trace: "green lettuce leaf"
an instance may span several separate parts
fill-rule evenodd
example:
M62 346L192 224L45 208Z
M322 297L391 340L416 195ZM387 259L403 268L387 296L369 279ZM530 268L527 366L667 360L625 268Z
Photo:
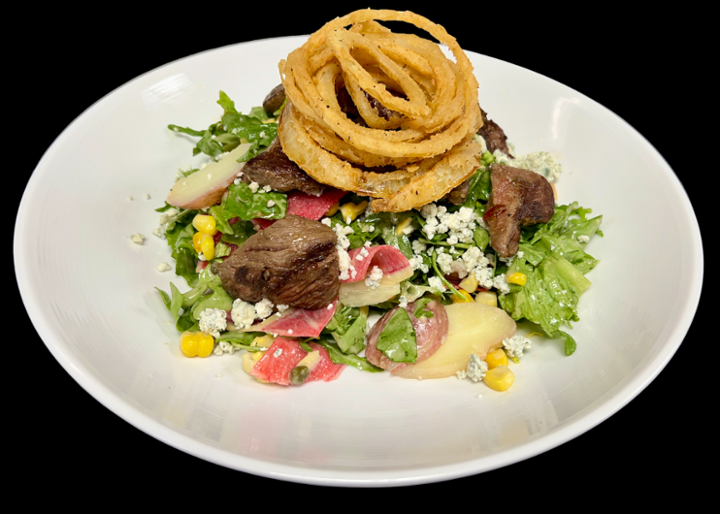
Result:
M243 220L250 220L254 218L273 219L281 219L285 217L287 209L287 197L285 194L273 192L263 193L253 193L248 184L242 183L231 185L228 190L228 194L222 202L222 216L226 219L237 217ZM268 202L272 202L270 207Z
M394 362L407 363L414 363L417 358L417 343L415 330L409 315L407 311L403 308L399 308L394 313L385 326L379 336L377 343L377 348L385 354L388 358Z

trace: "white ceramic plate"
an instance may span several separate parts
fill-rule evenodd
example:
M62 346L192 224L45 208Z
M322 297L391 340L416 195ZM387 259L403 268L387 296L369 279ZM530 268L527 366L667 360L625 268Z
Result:
M96 399L136 427L186 452L224 466L264 476L315 484L352 485L394 485L430 482L475 474L510 464L548 450L588 430L621 408L649 383L673 355L689 327L699 299L703 265L699 230L689 202L673 171L645 139L614 114L583 95L546 78L510 64L476 54L469 54L480 76L481 105L507 130L520 153L546 149L558 153L566 171L558 185L561 202L576 200L604 215L605 238L593 240L588 250L603 262L588 276L594 284L580 303L580 320L573 332L580 348L572 358L563 357L558 344L537 344L516 369L516 382L508 394L495 394L483 386L451 379L417 382L347 370L339 381L290 389L260 386L241 371L239 358L185 359L179 353L176 333L154 286L167 289L172 276L156 272L155 265L170 258L165 243L151 236L157 213L177 169L192 163L189 140L163 129L169 123L202 128L218 118L217 92L224 89L243 111L258 103L277 82L276 62L301 43L304 38L282 38L222 48L177 61L135 79L91 107L58 138L39 163L27 187L18 214L14 241L17 278L25 305L40 336L61 365ZM127 237L138 231L149 236L145 246L132 245ZM226 62L242 62L242 68L227 67Z

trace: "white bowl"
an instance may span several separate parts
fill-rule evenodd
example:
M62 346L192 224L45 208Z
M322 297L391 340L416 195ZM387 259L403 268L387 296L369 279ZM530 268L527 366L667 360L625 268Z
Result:
M304 40L299 36L230 46L182 59L139 77L100 100L69 126L44 155L27 186L17 218L14 243L16 275L26 309L43 341L67 372L98 401L139 429L181 450L214 463L258 475L305 483L359 486L417 484L477 474L529 458L565 442L595 426L633 399L663 368L683 340L699 302L703 265L700 233L690 202L672 170L654 148L623 120L584 95L525 69L469 52L479 75L481 104L510 135L520 153L547 149L560 155L565 171L558 185L561 202L577 200L603 216L604 238L595 239L587 249L602 262L589 276L594 286L581 298L580 319L572 332L579 344L575 355L565 358L557 344L537 344L516 369L516 383L505 395L453 379L417 382L347 370L339 381L290 389L259 385L240 370L240 358L185 359L179 352L174 327L154 287L165 289L178 278L155 271L157 263L170 260L166 244L151 235L160 206L177 170L190 164L191 142L164 129L170 123L201 128L218 119L217 92L224 89L244 112L256 105L278 81L275 63ZM149 237L144 246L130 244L129 236L139 231Z

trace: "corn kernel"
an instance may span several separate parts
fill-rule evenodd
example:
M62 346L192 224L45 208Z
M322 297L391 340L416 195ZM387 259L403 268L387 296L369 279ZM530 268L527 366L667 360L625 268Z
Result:
M202 248L200 242L203 235L204 234L200 232L196 232L193 236L192 239L193 249L194 247L195 251L199 253L202 252Z
M490 306L497 307L498 303L497 302L497 297L496 293L489 291L484 291L478 293L475 297L476 302L485 304Z
M195 229L199 232L207 234L211 236L215 235L217 233L216 222L212 215L207 215L197 214L193 219L192 224Z
M413 218L409 217L400 222L396 227L396 235L398 236L402 236L404 232L404 230L410 226Z
M214 340L211 335L200 332L184 332L180 338L181 350L184 355L188 357L193 357L197 356L202 357L207 357L212 351L214 347Z
M462 289L457 290L462 296L462 298L458 297L458 296L453 294L452 298L452 302L453 304L458 303L468 303L473 301L473 299L470 293Z
M333 216L339 209L340 205L340 203L338 200L327 212L325 215L327 217Z
M527 276L523 273L517 272L509 274L506 278L508 283L511 283L523 286L527 283Z
M487 371L483 379L488 387L497 391L505 391L514 383L514 374L507 366L501 365Z
M508 366L508 359L506 354L502 348L499 348L487 354L485 361L488 365L488 369L492 369L501 366Z
M342 205L339 209L343 216L343 220L347 223L354 221L360 214L364 213L368 205L368 201L364 201L359 204L355 204L351 202Z
M472 293L476 291L479 285L477 279L474 274L470 274L470 275L460 282L459 287L470 293Z
M203 233L199 241L201 250L206 260L209 261L213 259L215 255L215 246L214 241L212 236Z

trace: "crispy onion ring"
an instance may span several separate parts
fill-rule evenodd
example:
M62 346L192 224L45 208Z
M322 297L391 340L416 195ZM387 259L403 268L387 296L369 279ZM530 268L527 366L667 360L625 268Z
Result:
M279 136L284 152L315 180L342 189L377 198L371 205L374 211L405 211L439 199L470 176L479 167L481 148L472 138L483 124L477 98L477 83L470 61L454 39L440 26L415 13L365 9L332 20L312 35L304 45L290 53L279 66L288 101L279 122ZM396 34L374 20L408 22L426 31L450 49L455 61L448 58L436 43L410 34ZM351 119L344 110L338 93L343 88L359 113L359 119ZM375 172L367 168L392 167L395 171Z

